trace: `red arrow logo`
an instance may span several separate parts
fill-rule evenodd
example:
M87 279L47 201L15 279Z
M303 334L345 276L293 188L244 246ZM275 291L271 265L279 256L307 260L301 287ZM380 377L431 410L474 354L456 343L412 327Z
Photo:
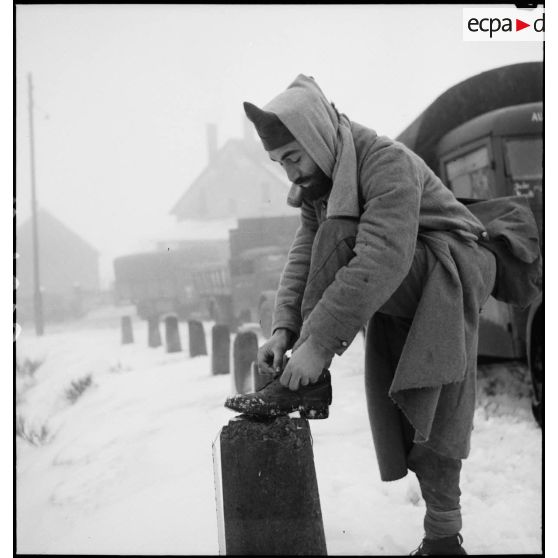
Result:
M530 24L526 23L523 21L516 18L516 31L519 31L526 28L530 26Z

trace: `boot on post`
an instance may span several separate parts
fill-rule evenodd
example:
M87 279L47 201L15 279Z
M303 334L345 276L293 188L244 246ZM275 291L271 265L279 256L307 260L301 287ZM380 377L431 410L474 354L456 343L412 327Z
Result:
M225 407L244 414L265 417L272 417L286 415L292 412L299 411L301 418L314 419L324 419L329 417L329 406L332 400L331 378L329 370L324 369L316 382L307 386L301 386L298 390L294 391L282 386L278 377L272 380L259 390L255 392L246 394L239 394L228 397L225 403Z

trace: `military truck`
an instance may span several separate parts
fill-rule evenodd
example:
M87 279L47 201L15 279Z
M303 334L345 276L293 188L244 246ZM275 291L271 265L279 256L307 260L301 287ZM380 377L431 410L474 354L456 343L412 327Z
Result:
M171 313L181 318L213 319L234 329L245 322L260 322L265 335L269 337L273 303L281 272L285 264L288 251L299 223L298 215L287 216L244 218L239 219L237 228L230 230L228 241L184 241L181 246L171 249L132 254L119 257L114 260L115 282L115 294L117 303L130 303L136 306L138 314L143 320Z
M538 225L542 249L543 231L542 211L543 195L543 102L542 63L532 62L506 66L487 71L472 77L452 87L441 95L409 126L396 138L420 155L448 187L465 202L515 195L523 196L528 199ZM529 367L533 391L533 412L538 422L542 424L544 371L543 346L544 309L542 295L526 309L522 310L490 298L482 311L479 335L479 357L526 360Z
M228 244L226 240L220 241L184 241L181 246L147 252L131 254L116 258L113 263L115 275L115 297L117 303L127 303L135 305L139 316L143 319L161 316L170 312L181 318L188 318L193 314L202 315L206 309L195 291L193 276L196 270L225 261L228 256Z
M287 254L299 224L299 216L283 216L239 219L237 228L230 231L229 239L230 257L227 265L215 265L196 270L192 276L196 293L205 300L211 318L219 322L235 327L248 322L259 322L265 337L270 336L272 307L281 272L286 262Z

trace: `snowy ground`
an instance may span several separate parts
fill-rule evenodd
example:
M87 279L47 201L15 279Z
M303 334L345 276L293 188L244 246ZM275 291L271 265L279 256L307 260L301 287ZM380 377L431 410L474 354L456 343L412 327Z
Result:
M224 398L232 391L230 376L210 376L210 357L188 358L187 325L179 324L184 352L167 355L164 348L148 349L146 323L134 321L135 344L121 346L118 311L101 312L71 327L48 328L44 337L38 339L29 327L23 329L17 343L17 361L22 368L26 360L42 362L38 369L17 374L17 485L17 551L21 553L219 554L211 448L218 431L235 415L223 407ZM333 364L334 399L329 420L310 422L327 544L329 554L360 555L406 554L418 545L422 536L423 504L414 475L393 483L380 482L367 419L363 386L363 344L359 335L349 350ZM531 417L527 388L521 379L524 369L493 364L480 370L480 393L470 458L464 462L462 480L465 548L472 554L541 553L541 432Z

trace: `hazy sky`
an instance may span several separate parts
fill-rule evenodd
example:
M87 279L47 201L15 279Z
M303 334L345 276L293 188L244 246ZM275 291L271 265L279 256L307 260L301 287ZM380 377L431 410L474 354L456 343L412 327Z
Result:
M350 118L393 137L406 127L432 100L450 86L481 71L511 63L543 59L542 43L516 42L462 42L462 10L461 6L369 5L336 6L124 5L19 5L16 10L17 196L19 223L30 215L29 131L27 73L31 72L34 80L36 168L39 203L101 251L103 277L110 277L112 258L134 248L136 240L157 227L207 162L205 124L217 123L219 145L242 134L244 99L263 105L282 90L301 72L313 76L331 101Z

